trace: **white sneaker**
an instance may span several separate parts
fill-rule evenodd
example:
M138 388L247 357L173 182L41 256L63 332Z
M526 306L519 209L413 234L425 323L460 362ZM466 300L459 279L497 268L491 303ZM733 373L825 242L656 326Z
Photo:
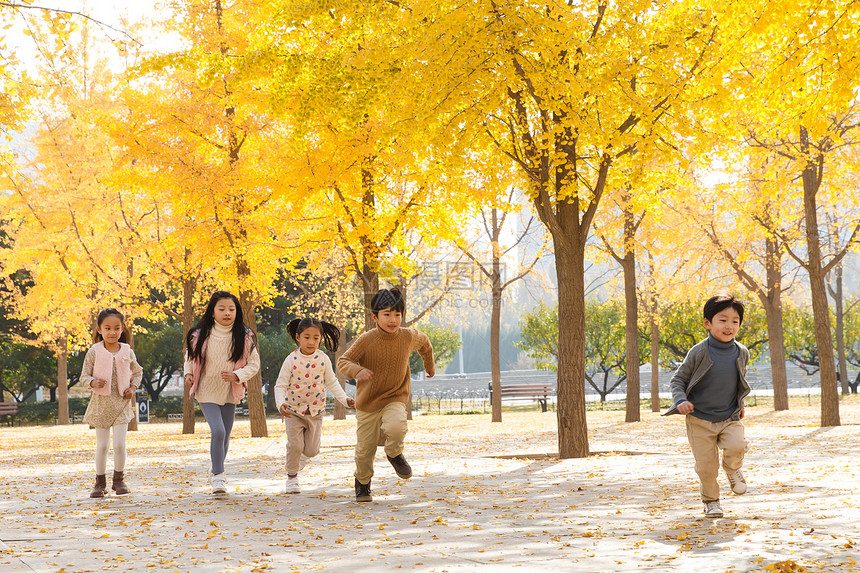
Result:
M285 489L285 493L300 493L301 491L299 483L297 476L295 477L289 477L286 481Z
M737 495L742 495L748 491L747 483L741 470L738 470L733 473L726 471L726 474L733 492Z
M718 518L723 517L723 511L720 505L719 501L712 501L710 502L705 502L705 506L704 511L705 517L712 518Z
M212 476L210 480L211 485L213 494L218 493L227 493L226 484L226 477L224 473L220 473Z

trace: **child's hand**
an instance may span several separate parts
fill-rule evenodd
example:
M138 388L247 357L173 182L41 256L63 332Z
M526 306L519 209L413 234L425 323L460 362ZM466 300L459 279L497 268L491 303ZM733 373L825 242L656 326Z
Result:
M91 384L92 387L95 388L99 389L104 388L107 384L106 380L100 379L94 379Z
M190 387L193 385L193 375L191 374L186 374L184 378L185 386Z
M347 405L347 407L352 408L356 407L355 406L355 401L353 398L349 398L349 396L346 401Z
M226 381L235 383L239 382L239 379L235 372L229 371L222 371L221 374L222 379Z
M680 414L691 414L694 410L694 405L690 402L686 400L678 404L677 409Z
M291 415L288 408L286 404L282 404L279 408L279 411L283 417L289 418Z
M373 372L366 368L361 370L356 377L357 382L366 382L370 380L373 376Z
M431 378L434 377L435 373L435 368L433 367L428 367L430 368L425 368L425 373L427 378Z
M124 390L123 395L124 398L127 399L131 398L134 394L135 390L134 387L130 386Z

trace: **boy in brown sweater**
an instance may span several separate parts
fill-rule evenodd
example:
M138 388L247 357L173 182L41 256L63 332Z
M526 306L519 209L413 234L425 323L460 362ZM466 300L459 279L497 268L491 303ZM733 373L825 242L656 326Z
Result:
M373 473L373 463L381 430L385 438L384 450L397 475L404 480L412 477L412 470L403 455L403 442L407 429L407 406L411 392L409 358L413 350L417 350L423 359L427 376L432 377L435 373L432 344L426 335L414 329L400 327L405 306L402 295L398 289L380 289L372 298L371 309L376 328L361 335L337 361L337 368L345 376L356 379L356 394L357 440L355 452L355 485L356 501L365 502L372 501L370 484Z

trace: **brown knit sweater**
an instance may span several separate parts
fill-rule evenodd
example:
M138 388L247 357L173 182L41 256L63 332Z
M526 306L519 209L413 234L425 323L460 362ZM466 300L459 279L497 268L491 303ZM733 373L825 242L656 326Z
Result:
M368 368L374 375L369 381L356 383L356 409L369 412L376 411L393 402L408 403L411 386L410 379L409 358L413 350L417 350L423 359L426 369L434 365L433 350L430 340L425 334L410 328L399 328L396 333L387 333L378 327L361 335L337 361L337 370L349 378L355 378L361 370Z

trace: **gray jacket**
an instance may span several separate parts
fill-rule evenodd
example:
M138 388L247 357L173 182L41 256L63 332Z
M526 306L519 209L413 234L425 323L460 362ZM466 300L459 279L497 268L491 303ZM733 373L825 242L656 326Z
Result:
M692 390L713 365L708 348L708 338L705 338L690 349L681 365L676 371L671 379L670 384L674 405L662 415L678 414L677 405L686 400ZM739 375L740 384L742 389L738 397L738 404L733 416L738 415L743 406L743 400L750 392L750 387L746 380L746 372L750 357L749 350L742 344L734 340L739 350L739 355L736 363Z

